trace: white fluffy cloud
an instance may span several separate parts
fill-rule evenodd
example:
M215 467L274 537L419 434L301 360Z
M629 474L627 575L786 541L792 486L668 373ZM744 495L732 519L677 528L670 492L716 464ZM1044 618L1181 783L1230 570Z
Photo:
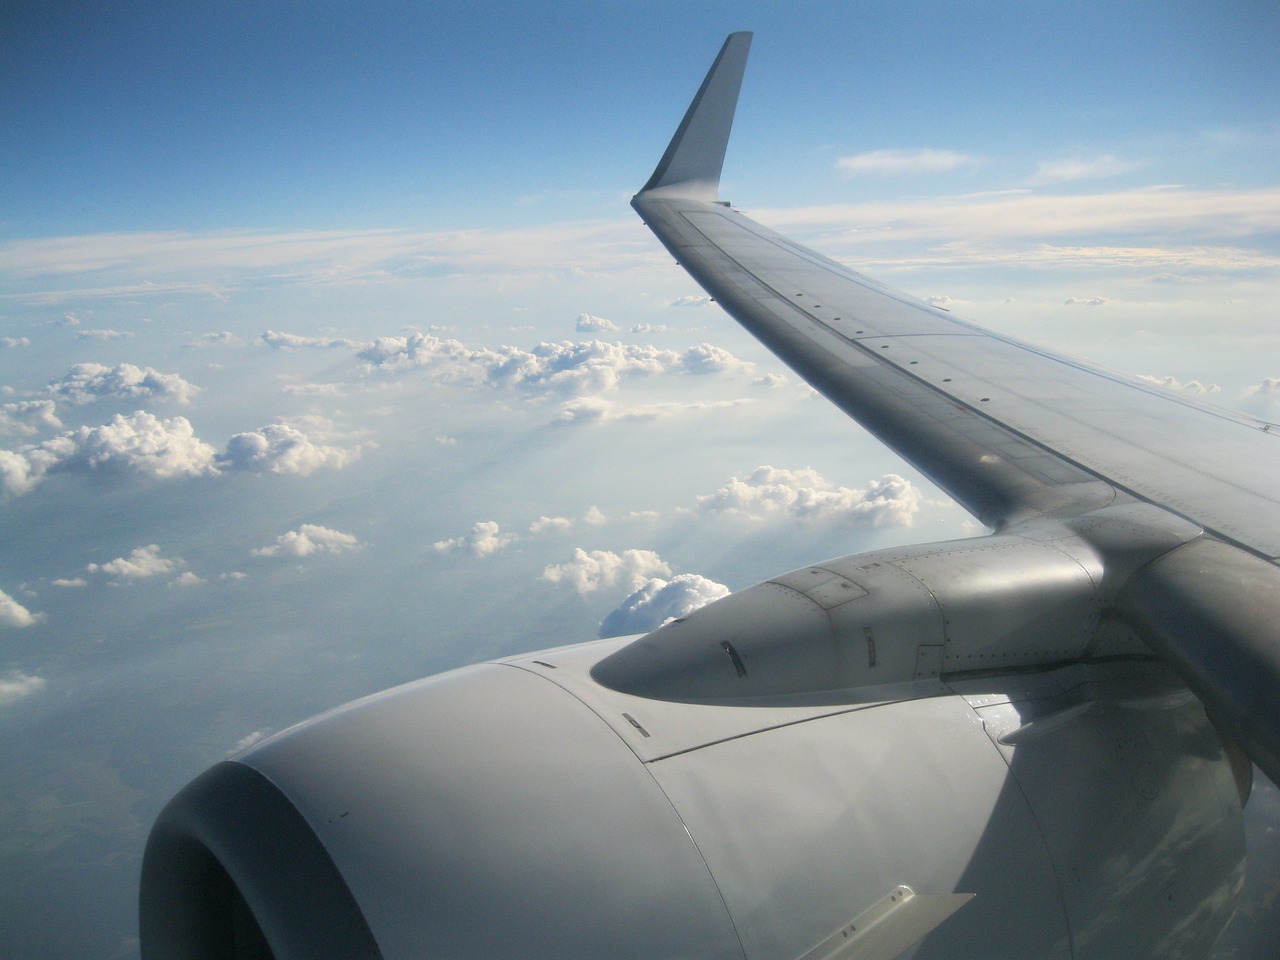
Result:
M605 318L583 313L578 316L574 329L579 332L597 332L604 331L608 332L617 331L618 327L611 321Z
M189 422L183 417L160 420L142 410L128 416L116 415L108 423L95 427L83 427L35 445L29 445L14 451L0 451L0 478L6 491L12 494L26 493L53 471L90 470L123 470L156 479L170 479L181 476L197 476L216 473L213 447L197 439Z
M182 416L161 420L142 410L127 416L117 415L104 425L67 432L38 444L29 444L12 451L0 450L0 488L13 496L30 491L51 472L85 470L120 470L159 480L215 475L223 469L305 475L322 468L340 469L360 457L360 448L345 448L317 443L295 425L283 421L233 436L220 456L211 445L197 438L189 421Z
M0 707L9 704L42 690L46 685L46 680L41 677L27 674L17 671L10 671L0 676Z
M1246 396L1255 397L1275 397L1280 396L1280 378L1272 377L1264 377L1262 381L1258 384L1250 386L1245 392Z
M121 581L136 580L173 573L185 566L185 562L179 557L165 557L161 555L160 548L158 544L151 544L146 546L135 548L128 557L120 557L103 564L89 563L86 569L91 573L101 573Z
M271 330L267 330L261 337L262 341L273 348L353 348L365 346L365 344L346 338L306 336Z
M360 542L356 536L314 524L304 524L299 528L277 537L275 544L267 547L253 549L252 554L256 556L275 557L273 556L303 557L318 553L340 553L360 547ZM242 577L233 574L237 579Z
M136 335L132 332L123 332L110 329L85 329L77 332L77 338L84 340L89 340L106 341L120 339L131 339Z
M563 517L549 517L544 515L540 517L531 524L528 529L531 534L539 534L547 532L563 532L569 530L573 525L573 520Z
M477 557L487 556L505 548L517 539L515 534L503 534L497 521L481 521L474 525L471 532L461 537L438 541L433 544L434 549L443 553L464 550Z
M695 574L678 574L669 581L659 578L652 578L623 600L619 607L605 617L598 629L601 638L648 632L673 619L687 616L695 610L730 593L729 589L724 585Z
M402 337L382 337L358 354L367 371L378 370L392 372L416 368L426 370L434 379L448 383L517 387L534 392L592 394L615 389L623 378L683 374L703 374L750 369L750 364L711 344L702 344L680 352L648 346L596 341L540 343L528 351L507 345L495 349L468 346L455 339L442 339L429 334L416 333Z
M30 338L26 337L15 338L7 337L0 337L0 346L7 348L29 347L31 344Z
M911 526L922 497L911 483L898 475L890 474L861 488L836 487L810 468L796 471L767 466L760 466L744 479L733 477L713 493L697 498L697 512L705 514L731 513L747 515L757 519L773 516L865 526Z
M30 626L35 623L42 617L38 614L33 614L24 606L0 589L0 626L18 627L18 628Z
M237 434L230 438L225 452L217 458L217 465L227 469L286 474L306 475L323 468L341 469L360 457L360 448L348 448L314 443L307 434L288 422L280 421L252 431Z
M636 591L650 578L662 575L671 576L671 569L654 551L630 549L620 554L604 550L587 551L576 547L571 561L563 564L546 566L540 578L552 583L563 583L572 587L579 593L585 595L601 588L614 586L620 583L630 592Z
M90 403L102 399L143 399L172 400L185 406L200 390L177 374L163 374L149 367L142 368L126 363L111 368L99 363L87 362L75 364L64 376L49 383L47 392L57 399L79 405Z
M12 402L0 406L0 436L30 436L45 428L60 429L63 425L56 415L54 401L45 399Z

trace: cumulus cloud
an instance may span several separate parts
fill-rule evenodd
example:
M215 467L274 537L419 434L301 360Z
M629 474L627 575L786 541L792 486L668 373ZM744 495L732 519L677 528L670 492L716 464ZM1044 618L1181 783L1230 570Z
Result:
M752 386L771 389L782 387L788 382L786 376L776 373L771 373L755 379L752 382Z
M1027 182L1033 185L1053 184L1083 180L1100 179L1115 176L1141 168L1144 164L1140 162L1126 161L1111 155L1103 155L1092 158L1076 158L1039 162L1036 173Z
M247 749L264 738L264 732L255 730L241 738L237 742L230 751L230 755L235 755Z
M15 338L5 336L7 337L0 337L0 346L7 348L29 347L31 344L30 338L24 337Z
M640 323L632 326L630 332L634 334L665 333L669 328L664 324L656 324Z
M443 553L464 550L477 557L487 556L505 548L517 539L515 535L502 533L498 523L494 521L481 521L474 525L471 532L461 537L438 541L433 544L434 549Z
M578 316L574 329L579 332L608 332L617 331L618 327L611 321L605 318L583 313Z
M41 677L27 674L17 671L9 671L0 676L0 706L8 705L44 689L47 681Z
M926 149L883 149L840 158L835 162L836 169L845 176L874 175L906 175L944 172L977 165L980 161L972 156L954 151Z
M77 338L84 340L89 340L104 341L120 339L128 339L133 338L135 334L132 332L123 332L110 329L84 329L77 332Z
M261 336L262 341L273 348L353 348L366 346L365 344L346 338L306 336L271 330L267 330Z
M607 518L597 505L593 505L588 508L583 517L583 522L592 526L600 526L607 522Z
M29 436L39 432L43 429L60 429L63 425L55 413L55 404L53 400L32 400L7 403L0 407L0 436Z
M151 544L146 546L135 548L128 557L119 557L104 564L89 563L86 569L91 573L101 573L121 581L137 580L175 572L185 566L185 562L179 557L165 557L161 555L160 548L158 544Z
M382 337L357 355L368 372L422 369L439 382L524 388L532 392L598 393L615 389L623 378L683 374L704 374L751 368L750 364L711 344L702 344L680 352L648 346L596 341L541 343L527 351L514 347L470 347L457 340L438 338L430 334L416 333L403 337Z
M295 425L283 421L231 437L225 452L218 455L212 446L198 439L185 417L161 420L143 410L127 416L117 415L104 425L67 432L38 444L29 444L12 451L0 450L0 487L12 496L28 492L53 472L120 470L159 480L215 475L223 469L305 475L322 468L340 469L360 457L360 448L345 448L317 443Z
M1083 298L1070 297L1064 301L1064 305L1099 306L1111 302L1108 298L1103 297Z
M307 434L289 422L278 421L255 430L236 434L228 442L226 451L217 458L217 465L226 469L283 474L307 475L319 469L341 469L360 457L360 448L346 448L313 442Z
M304 524L299 528L277 537L273 545L251 550L252 555L268 557L282 556L289 557L304 557L319 553L341 553L358 548L362 545L356 536L314 524ZM245 575L233 573L228 576L234 579L241 579Z
M563 532L569 530L573 525L573 520L563 517L549 517L544 515L540 517L531 524L528 529L531 534L539 534L549 532Z
M165 374L148 367L143 369L127 362L112 368L98 363L88 362L75 364L64 376L49 382L47 392L57 399L77 405L87 404L102 399L155 399L163 401L171 400L185 406L200 390L177 374Z
M185 571L169 583L169 586L187 587L201 585L207 581L190 571Z
M88 581L82 577L76 577L74 578L59 578L52 581L52 586L63 588L78 588L86 586Z
M198 476L216 473L213 447L197 439L189 422L183 417L160 420L143 410L128 416L117 415L104 425L80 428L35 445L27 445L15 451L0 451L0 480L8 494L20 494L29 491L53 471L94 470L131 472L154 479L170 479L182 476Z
M733 477L711 494L697 498L697 512L704 514L742 514L757 519L782 516L794 519L875 527L888 526L911 526L922 498L911 482L891 473L860 488L837 487L809 468L794 471L765 465L757 468L744 479Z
M601 588L622 584L630 593L639 590L648 579L661 575L671 576L671 569L654 551L630 549L620 554L604 550L587 551L577 547L570 562L545 567L541 576L543 580L553 583L562 583L572 587L580 594L585 595Z
M1150 375L1139 375L1137 379L1158 386L1174 391L1196 395L1200 395L1220 392L1221 388L1216 384L1205 384L1197 380L1182 382L1172 376L1158 377Z
M701 306L709 304L713 301L706 295L690 295L682 296L671 302L670 306L676 307L695 306Z
M30 626L41 619L41 615L32 613L25 607L6 593L0 589L0 626L4 626L20 628Z
M1246 396L1271 397L1280 396L1280 378L1272 377L1264 377L1260 383L1249 387L1245 392Z
M678 574L669 581L659 578L649 579L637 590L625 598L619 606L605 617L599 628L599 636L603 638L650 632L670 620L684 617L703 606L730 594L727 586L695 574Z

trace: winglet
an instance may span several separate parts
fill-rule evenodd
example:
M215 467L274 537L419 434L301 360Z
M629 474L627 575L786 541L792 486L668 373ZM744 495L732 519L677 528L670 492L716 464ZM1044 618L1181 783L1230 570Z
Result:
M660 190L665 194L708 200L716 200L721 171L752 37L751 32L737 32L729 35L654 172L640 193Z

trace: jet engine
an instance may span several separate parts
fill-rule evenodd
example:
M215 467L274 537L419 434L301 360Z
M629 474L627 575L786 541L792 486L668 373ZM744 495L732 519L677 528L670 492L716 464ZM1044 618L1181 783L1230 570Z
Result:
M164 958L617 958L747 958L751 960L1202 957L1229 918L1244 868L1241 808L1248 792L1247 761L1235 762L1196 698L1111 612L1114 576L1141 562L1142 551L1114 550L1116 521L1056 528L846 558L806 567L724 599L646 636L593 642L461 669L357 701L270 738L195 780L164 809L147 844L140 897L143 958Z

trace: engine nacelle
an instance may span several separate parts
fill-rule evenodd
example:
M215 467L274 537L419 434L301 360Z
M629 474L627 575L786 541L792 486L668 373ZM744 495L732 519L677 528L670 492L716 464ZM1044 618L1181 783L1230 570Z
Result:
M643 638L610 639L467 668L360 700L266 740L194 781L160 815L147 847L141 884L143 958L556 958L744 958L748 960L891 960L895 958L1166 958L1203 956L1228 920L1244 869L1241 805L1248 790L1198 700L1129 634L1106 630L1108 600L1130 571L1186 532L1147 530L1124 511L1074 526L848 558L805 568L725 599Z
M144 862L141 923L144 958L412 958L815 958L1169 957L1201 955L1228 918L1244 865L1240 802L1222 747L1198 704L1155 663L1120 662L946 684L927 679L836 701L712 705L650 700L603 688L591 679L591 667L621 644L605 641L503 663L472 667L366 699L290 730L211 770L171 802L155 825Z

